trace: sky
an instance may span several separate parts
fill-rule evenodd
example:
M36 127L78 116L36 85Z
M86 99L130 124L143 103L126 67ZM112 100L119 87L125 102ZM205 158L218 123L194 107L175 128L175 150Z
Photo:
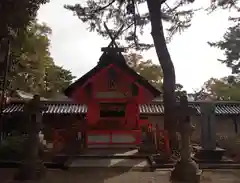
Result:
M217 61L218 58L222 58L223 54L219 50L210 47L207 43L209 41L215 41L221 39L224 33L230 24L228 20L229 12L227 11L219 10L209 15L208 15L206 11L200 11L195 14L193 18L191 27L186 30L182 33L174 36L172 41L168 44L168 48L175 66L176 76L176 81L182 84L187 91L191 92L201 87L203 83L212 77L219 78L230 74L230 70L224 65ZM95 33L87 31L87 25L83 24L71 11L64 9L64 4L69 4L73 5L76 3L81 2L81 0L51 0L50 3L43 5L38 12L38 20L47 24L52 30L50 52L56 64L62 66L66 69L70 70L75 76L80 77L96 65L101 54L101 47L104 47L108 45L110 41L102 38ZM145 59L152 59L154 63L158 64L158 60L154 48L146 52L142 53ZM197 0L193 7L207 7L210 0ZM151 29L147 26L143 39L152 44L152 39L150 33Z

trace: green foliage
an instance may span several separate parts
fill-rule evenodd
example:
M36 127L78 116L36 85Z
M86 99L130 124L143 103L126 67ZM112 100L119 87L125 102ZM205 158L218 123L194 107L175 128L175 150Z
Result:
M51 29L47 25L43 24L38 24L35 20L27 27L26 31L22 32L16 38L12 43L11 57L12 63L11 70L9 74L9 82L10 86L8 88L13 91L17 90L21 90L27 92L35 94L37 93L45 97L50 97L58 93L61 93L71 82L74 78L70 71L66 70L59 66L55 65L49 51L50 42L49 37L51 33Z
M0 3L0 23L1 27L0 32L0 40L5 37L9 36L11 34L15 35L26 28L26 27L29 23L30 22L36 18L37 12L41 5L46 3L49 1L47 0L2 0Z
M184 96L182 95L186 96L187 94L188 93L184 90L183 89L183 85L176 83L175 87L175 91L177 100L180 100L180 96Z
M168 23L168 27L166 29L168 33L167 37L167 41L170 41L173 35L177 32L181 33L187 28L191 27L191 20L195 11L196 12L202 8L194 9L187 5L194 3L195 0L177 0L173 1L159 0L159 3L155 3L156 7L152 8L148 0L89 0L73 5L65 5L64 7L69 10L73 12L80 20L88 25L89 31L95 31L103 37L107 37L109 35L103 27L103 22L109 23L114 26L111 30L112 33L116 33L123 24L125 27L121 33L122 36L128 44L128 48L145 49L149 49L155 45L152 44L141 42L140 38L144 31L144 27L150 23L153 23L150 17L153 12L149 12L157 8L161 9L159 16L154 18L163 20ZM219 8L227 9L228 8L233 8L240 11L240 9L237 5L240 0L210 0L210 6L205 10L209 11L213 11ZM147 3L148 11L142 11L143 8ZM158 34L163 34L162 32Z
M214 11L215 11L220 8L223 9L233 9L239 11L240 9L238 5L239 1L240 0L211 0L211 4L209 8L206 9L211 12Z
M204 84L203 91L207 94L213 99L222 100L240 100L240 48L240 27L239 29L240 23L240 18L238 17L230 17L229 19L234 22L234 23L235 24L228 28L222 39L222 40L215 42L209 42L209 46L217 48L220 50L224 53L224 58L222 59L218 59L218 60L232 70L232 75L220 79L216 79L212 78ZM229 2L225 1L222 1L222 5L220 5L224 8L230 8L232 7L239 12L240 8L236 5L238 5L238 1L234 1Z
M163 75L162 71L161 66L153 63L152 60L150 60L144 61L142 56L133 52L125 56L126 59L128 64L140 75L147 79L151 85L152 84L155 87L160 90L162 90L162 83Z
M24 152L25 142L27 138L27 136L25 135L12 135L14 136L9 136L1 142L0 147L0 157L6 160L8 159L13 160L21 160L22 157Z
M163 78L163 74L161 66L153 63L152 60L147 60L145 61L141 55L133 52L128 53L130 54L125 55L126 60L129 66L134 69L137 73L143 77L148 80L149 83L159 90L162 91L162 90L163 82L162 84ZM178 98L182 95L186 94L186 92L181 84L176 84L176 86L175 90L177 98Z
M237 23L237 24L233 26L228 28L227 32L224 34L223 39L223 40L216 42L209 42L210 46L216 47L223 51L224 53L225 59L219 59L219 61L223 63L228 67L232 69L232 73L235 74L239 73L240 71L240 48L239 50L240 44L240 23Z
M224 58L218 60L232 70L232 75L219 79L211 78L205 82L201 90L195 93L195 97L199 99L203 99L207 97L213 100L240 100L240 49L239 51L240 43L240 28L239 30L240 22L240 17L229 17L229 20L233 22L233 25L228 28L223 37L220 41L212 42L207 43L212 47L218 48L220 50L224 53ZM214 10L220 7L220 8L227 9L231 8L231 10L238 12L240 11L239 4L238 0L229 1L225 0L217 1L213 0L211 8Z
M129 48L144 49L148 49L154 46L153 44L145 43L140 41L140 37L144 32L144 27L150 23L150 16L149 12L139 12L141 6L146 5L147 0L132 0L128 1L124 0L109 0L105 1L99 0L88 0L84 3L73 5L65 5L65 8L74 12L82 22L87 23L90 31L95 31L103 37L107 37L108 35L106 31L103 27L103 22L110 22L115 26L111 30L112 33L116 33L124 23L125 27L121 34L127 43ZM193 15L194 10L187 9L183 6L187 4L191 1L185 0L180 0L172 4L172 6L164 1L160 1L161 3L162 16L157 18L162 19L170 23L170 25L167 29L169 34L168 35L169 40L175 32L180 31L180 32L191 25L191 19Z
M232 78L232 77L224 77L225 78L218 79L214 78L210 78L209 80L205 82L201 90L200 91L195 93L196 97L195 100L202 100L208 98L212 100L226 100L239 101L240 99L240 84L238 79L237 81L235 77L233 81ZM230 81L229 83L230 79L231 78L231 83Z
M209 42L209 46L217 48L220 49L224 54L224 59L219 59L217 60L224 64L232 70L232 74L239 74L240 72L240 49L239 51L240 43L240 27L239 29L240 23L240 16L235 16L237 17L229 17L229 21L233 22L233 25L229 27L223 36L222 40L214 42ZM215 1L211 2L214 4L215 2L215 8L219 7L219 6L225 9L228 8L233 8L237 13L240 11L239 4L239 0L227 1L228 0L223 0L221 1ZM229 76L233 78L235 77Z

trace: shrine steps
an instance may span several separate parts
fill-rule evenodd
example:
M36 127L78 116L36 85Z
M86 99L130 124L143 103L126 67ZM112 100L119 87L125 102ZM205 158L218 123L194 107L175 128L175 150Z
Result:
M69 161L67 166L69 170L70 169L110 169L108 168L114 169L118 169L131 171L135 170L142 171L149 171L151 168L151 166L148 160L144 158L133 159L119 158L103 158L99 159L89 158L86 159L82 158L76 158L78 159L73 159Z
M139 153L137 148L136 147L134 148L92 148L94 149L90 148L85 150L84 153L78 155L94 156L98 156L96 155L103 156L131 156L138 155Z
M86 159L91 160L91 159L95 160L102 159L149 159L149 154L143 154L138 152L138 149L87 149L82 152L77 154L67 155L69 154L57 154L54 159L57 161L64 161L67 159Z
M66 164L68 164L66 166L70 169L82 169L91 168L95 169L102 168L113 168L125 170L134 170L143 171L147 170L148 172L151 167L151 163L148 155L140 154L139 155L138 149L88 149L85 153L72 156Z
M96 159L107 159L111 158L118 159L146 159L150 155L146 154L139 153L138 149L131 149L127 148L123 149L117 149L113 148L109 149L109 148L107 149L88 149L84 151L84 152L80 154L76 154L71 157L78 158Z

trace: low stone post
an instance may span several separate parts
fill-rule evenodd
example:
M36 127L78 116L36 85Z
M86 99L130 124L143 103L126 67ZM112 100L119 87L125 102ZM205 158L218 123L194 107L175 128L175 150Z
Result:
M201 171L195 161L192 160L191 154L192 150L191 143L191 138L194 128L191 123L190 119L190 115L194 112L194 109L188 107L188 103L187 98L186 96L182 96L180 99L179 124L179 130L181 137L181 152L180 150L181 157L180 161L176 163L174 170L171 173L171 180L174 182L195 183L201 182L200 181L200 179Z

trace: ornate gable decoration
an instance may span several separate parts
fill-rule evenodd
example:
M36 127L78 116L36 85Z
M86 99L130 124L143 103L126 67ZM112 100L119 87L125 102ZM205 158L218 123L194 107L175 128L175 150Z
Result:
M117 88L117 74L113 68L110 68L108 71L108 89L111 90L116 90Z
M124 48L119 48L115 40L116 40L121 33L124 27L124 25L121 26L121 27L114 36L112 34L108 28L106 24L107 23L104 23L104 27L111 40L110 44L108 46L101 49L104 52L108 52L106 53L113 52L120 52L118 53L124 52Z

